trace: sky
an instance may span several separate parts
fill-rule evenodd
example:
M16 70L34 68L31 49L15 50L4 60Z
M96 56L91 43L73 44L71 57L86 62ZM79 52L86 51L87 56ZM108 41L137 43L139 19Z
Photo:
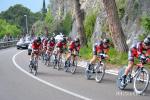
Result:
M43 4L43 0L0 0L0 13L2 11L6 11L10 6L14 6L16 4L21 4L26 7L30 9L32 12L36 12L41 11ZM48 5L50 0L45 0L46 4L46 8L47 6Z

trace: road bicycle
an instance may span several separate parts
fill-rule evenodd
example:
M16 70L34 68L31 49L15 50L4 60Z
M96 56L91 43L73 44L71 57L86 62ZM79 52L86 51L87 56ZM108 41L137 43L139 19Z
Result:
M103 59L102 60L101 62L99 59L99 62L95 64L92 64L90 67L90 69L88 69L88 66L86 67L85 72L86 79L88 79L89 80L94 74L96 82L99 82L97 83L101 82L105 74L105 71L106 67L104 61L107 56L106 54L99 54L98 57L99 58Z
M148 58L144 57L140 59L140 63L138 64L136 64L136 68L131 74L131 72L127 75L125 83L125 85L121 85L123 84L121 83L123 79L122 77L124 74L126 68L124 67L119 70L117 81L117 87L122 90L125 89L125 88L128 84L133 82L133 86L134 90L135 93L140 95L144 93L146 90L149 84L149 74L148 70L144 67L144 63L145 64L147 63L147 59Z
M77 66L77 56L78 56L80 55L72 54L71 55L68 60L67 60L65 65L64 66L64 71L67 72L70 68L70 71L73 75L75 73Z
M58 54L54 54L53 67L55 70L57 68L58 71L61 67L62 65L62 53L56 53Z
M38 65L38 53L35 53L33 59L30 61L29 68L30 73L34 72L33 73L36 77L37 73ZM38 50L34 50L34 52L38 52Z

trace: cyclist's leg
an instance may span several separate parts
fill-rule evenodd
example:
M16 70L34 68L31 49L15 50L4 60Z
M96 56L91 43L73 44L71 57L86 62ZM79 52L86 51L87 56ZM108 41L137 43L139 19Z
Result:
M89 64L87 68L89 69L87 70L91 70L92 63L93 64L94 64L97 58L97 55L93 55L93 58L91 59Z
M34 58L34 50L32 49L30 61L30 65L33 60Z
M76 50L74 50L73 53L74 54L73 57L73 65L75 65L74 61L77 60L78 51Z
M71 56L72 50L69 49L69 51L66 58L65 65L66 66L68 60Z
M128 54L128 64L127 69L126 67L123 77L122 75L123 80L122 78L122 84L125 85L126 79L126 77L131 70L132 70L134 63L134 55L132 51L130 50Z

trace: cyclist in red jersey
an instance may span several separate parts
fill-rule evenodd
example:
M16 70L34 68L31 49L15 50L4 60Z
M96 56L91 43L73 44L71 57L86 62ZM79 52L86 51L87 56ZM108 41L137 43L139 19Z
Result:
M63 39L58 42L57 41L56 48L56 52L59 53L59 52L62 53L63 53L63 52L66 47L67 43L66 38L63 38Z
M55 45L56 43L55 42L55 38L54 37L50 37L52 38L48 40L46 53L47 54L54 50Z
M42 38L38 37L32 42L32 48L31 57L31 61L33 59L34 55L38 56L41 48L41 39Z
M137 43L132 45L129 50L128 55L128 65L126 69L125 68L125 72L123 76L121 77L123 78L121 84L124 85L126 84L126 77L131 70L132 72L132 70L134 63L134 58L138 58L141 59L141 57L144 57L142 56L147 57L150 55L150 37L148 37L143 40L145 41L139 42ZM148 63L150 59L148 57L147 59Z
M46 52L47 48L48 38L46 38L42 41L43 51Z
M87 68L88 68L88 70L92 69L90 68L92 64L94 64L96 60L99 56L99 54L103 53L106 54L108 53L110 44L110 40L106 38L107 39L102 40L104 41L99 41L99 42L94 44L93 49L93 58L91 59L89 64ZM99 58L100 62L102 58ZM105 57L105 58L109 58L107 57L109 56Z
M80 46L80 42L79 38L74 39L76 40L70 42L69 46L68 50L69 48L69 52L66 58L65 65L66 65L67 60L70 58L71 54L79 55L77 54L79 54ZM75 58L74 57L74 59L75 59Z

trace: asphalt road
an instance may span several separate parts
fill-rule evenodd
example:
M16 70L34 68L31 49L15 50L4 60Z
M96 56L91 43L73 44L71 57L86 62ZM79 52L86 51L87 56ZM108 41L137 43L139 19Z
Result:
M84 74L84 70L82 67L78 67L77 72L76 74L72 75L71 73L67 73L62 70L59 71L50 67L46 67L40 60L39 62L39 66L38 73L36 77L29 73L28 72L28 68L29 60L30 56L27 55L27 51L17 50L15 49L17 48L8 48L10 49L6 49L0 50L0 100L84 100L82 99L91 100L123 100L149 100L150 96L150 85L144 96L137 96L133 91L133 84L129 84L124 91L119 90L116 86L116 78L117 76L109 74L105 74L104 79L101 83L96 83L94 79L88 80L86 80Z

